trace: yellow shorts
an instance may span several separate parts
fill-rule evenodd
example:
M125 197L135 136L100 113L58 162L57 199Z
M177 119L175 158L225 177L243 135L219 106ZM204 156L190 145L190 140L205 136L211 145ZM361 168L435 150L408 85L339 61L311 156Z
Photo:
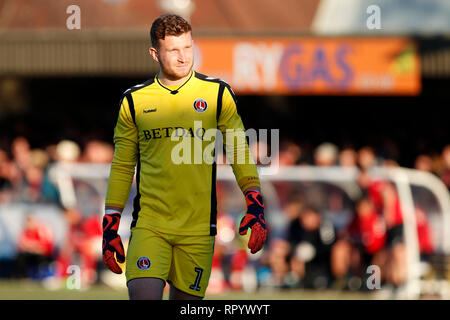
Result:
M126 271L125 273L127 282L133 279L149 277L159 278L172 284L173 286L181 291L195 296L204 297L209 280L214 252L214 247L215 237L207 235L197 236L175 235L162 233L151 230L147 228L135 227L131 231L131 236L126 256Z

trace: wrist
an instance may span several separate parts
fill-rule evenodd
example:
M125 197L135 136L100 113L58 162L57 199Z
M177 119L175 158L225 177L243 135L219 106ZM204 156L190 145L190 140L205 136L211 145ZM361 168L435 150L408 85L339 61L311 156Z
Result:
M248 176L240 179L238 182L239 187L244 194L247 190L255 188L260 188L260 182L259 177L255 176L252 176L248 177Z
M245 199L247 207L247 213L257 214L258 215L262 213L263 215L264 211L264 203L262 195L260 191L258 190L247 189L245 193Z
M121 211L120 211L116 209L105 209L105 215L117 214L121 215Z
M252 187L248 188L243 192L246 197L248 193L255 192L261 193L261 191L259 187Z
M107 209L103 218L103 224L102 222L103 229L103 233L108 234L116 233L118 232L119 224L120 224L121 212L115 211L117 210Z

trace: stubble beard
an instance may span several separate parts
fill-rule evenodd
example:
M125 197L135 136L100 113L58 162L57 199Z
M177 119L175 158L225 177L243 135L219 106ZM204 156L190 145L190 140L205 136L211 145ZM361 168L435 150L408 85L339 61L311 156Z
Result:
M190 64L189 68L186 68L186 72L180 73L179 71L178 73L174 70L172 70L168 68L163 64L160 63L160 66L162 71L167 78L172 81L176 81L188 76L190 73L193 67L193 60Z

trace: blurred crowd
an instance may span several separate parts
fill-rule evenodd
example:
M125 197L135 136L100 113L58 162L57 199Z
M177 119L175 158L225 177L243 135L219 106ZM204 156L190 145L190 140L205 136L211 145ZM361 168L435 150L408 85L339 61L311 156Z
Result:
M60 201L58 190L49 177L48 172L49 165L53 163L110 163L112 159L114 151L112 145L101 141L94 140L87 143L83 149L75 142L68 140L64 140L55 145L50 145L43 149L38 149L31 148L30 144L26 138L22 137L17 137L12 142L9 150L0 149L0 203L16 202L35 203L59 203Z
M270 186L275 189L282 207L280 212L272 212L266 207L266 220L271 228L265 250L255 258L245 249L245 241L233 235L233 227L242 217L226 210L226 205L219 203L218 237L209 291L219 293L229 289L249 289L263 286L271 288L296 288L354 290L368 290L384 287L393 294L401 290L407 276L407 260L404 233L403 216L398 193L392 182L373 177L369 170L375 166L388 167L399 166L394 160L381 158L371 146L365 146L359 149L347 148L340 149L332 143L324 143L316 147L312 154L303 154L301 146L291 141L281 143L279 158L280 166L302 165L352 167L359 167L360 173L356 182L361 195L346 208L344 196L319 184L306 183L303 187L288 187L284 182L272 182ZM425 208L416 204L414 209L421 261L427 262L436 249L429 214ZM448 177L450 170L450 144L442 150L440 155L418 155L415 164L415 169L429 172L441 178L449 190ZM250 147L256 160L266 155L267 147L255 144ZM263 184L264 197L269 198L269 186ZM379 279L369 278L375 274L371 266L375 266ZM270 223L280 219L284 222ZM343 221L343 216L349 216Z
M396 145L387 146L393 150L391 152L379 151L370 146L364 146L358 149L353 147L347 146L340 148L333 143L325 142L316 147L311 151L306 151L298 144L292 141L281 141L280 145L279 160L281 166L298 165L332 166L349 167L369 168L372 166L393 167L400 166L392 154L398 153L398 149ZM450 191L450 143L442 148L440 153L433 152L428 154L424 153L416 155L412 168L431 173L439 177Z
M31 147L29 141L23 137L17 137L12 142L9 150L0 150L0 204L5 208L3 212L8 211L7 206L13 204L23 204L28 205L22 224L22 229L17 239L16 256L9 268L2 264L0 276L4 277L23 278L42 280L50 278L55 279L63 279L68 276L67 271L69 266L73 264L79 265L83 269L81 282L87 286L95 282L101 256L99 248L102 233L99 206L82 204L69 207L62 202L60 191L55 182L50 176L49 169L50 165L56 163L110 163L113 156L113 147L105 142L94 140L87 143L83 149L75 142L68 140L64 140L55 145L51 145L44 149L36 149ZM62 213L66 228L63 243L56 243L55 232L46 221L38 218L33 210L33 205L52 205L58 208Z
M218 234L209 289L209 293L220 293L230 289L241 290L251 290L262 286L282 288L330 288L363 290L368 276L367 267L373 264L380 268L381 283L399 287L405 282L407 269L405 247L403 236L403 219L398 194L392 182L372 179L370 169L375 166L399 166L393 159L384 159L370 145L357 149L349 147L340 148L329 142L321 143L309 154L298 144L292 141L281 141L279 153L280 166L327 166L356 167L361 170L357 183L362 196L352 204L348 221L339 224L339 214L344 210L341 198L325 192L324 198L314 200L314 188L288 188L281 183L273 186L277 192L281 204L281 212L272 212L267 208L268 221L280 218L284 221L269 232L269 242L260 253L251 256L246 249L245 237L237 236L236 227L242 213L227 212L225 189L218 183L219 203ZM25 137L16 137L8 148L0 149L0 202L2 206L14 203L41 204L52 204L60 208L68 227L68 231L63 243L56 243L51 228L31 214L26 215L21 233L17 241L17 253L10 277L44 279L49 276L64 278L68 266L75 263L81 266L84 285L98 281L98 272L102 267L100 245L101 241L100 206L82 206L68 207L63 204L58 187L49 175L48 166L53 163L110 163L114 154L113 145L97 140L90 141L82 147L73 141L65 140L42 149L33 149ZM440 154L419 154L415 160L415 169L429 172L439 177L450 191L450 145L446 145ZM426 210L416 205L415 210L421 257L425 259L434 252L432 231ZM328 206L320 206L321 201ZM254 154L258 162L258 153Z

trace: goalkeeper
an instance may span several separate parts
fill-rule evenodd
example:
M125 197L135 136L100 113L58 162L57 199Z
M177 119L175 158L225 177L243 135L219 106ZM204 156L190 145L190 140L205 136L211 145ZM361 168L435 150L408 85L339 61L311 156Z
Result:
M264 207L257 170L249 152L246 139L229 138L226 133L231 131L244 134L244 127L236 107L236 99L229 85L222 80L210 78L192 70L194 57L191 25L178 15L163 15L154 21L150 30L151 46L149 53L160 66L160 72L151 79L124 92L114 133L115 152L111 167L105 204L105 214L103 222L103 260L110 270L116 273L123 272L117 262L126 262L125 274L130 299L161 299L167 281L170 285L169 299L203 299L208 285L212 264L217 215L216 180L216 163L196 162L195 145L200 145L202 153L210 144L203 138L208 129L220 130L224 135L224 143L238 184L245 196L247 211L239 226L239 234L244 235L250 227L251 233L248 246L252 253L258 252L266 242L267 230L264 219ZM126 257L118 231L122 211L128 198L135 171L136 171L137 194L134 198L130 240ZM174 152L181 142L173 137L183 138L194 151L190 161L177 162L173 160Z

